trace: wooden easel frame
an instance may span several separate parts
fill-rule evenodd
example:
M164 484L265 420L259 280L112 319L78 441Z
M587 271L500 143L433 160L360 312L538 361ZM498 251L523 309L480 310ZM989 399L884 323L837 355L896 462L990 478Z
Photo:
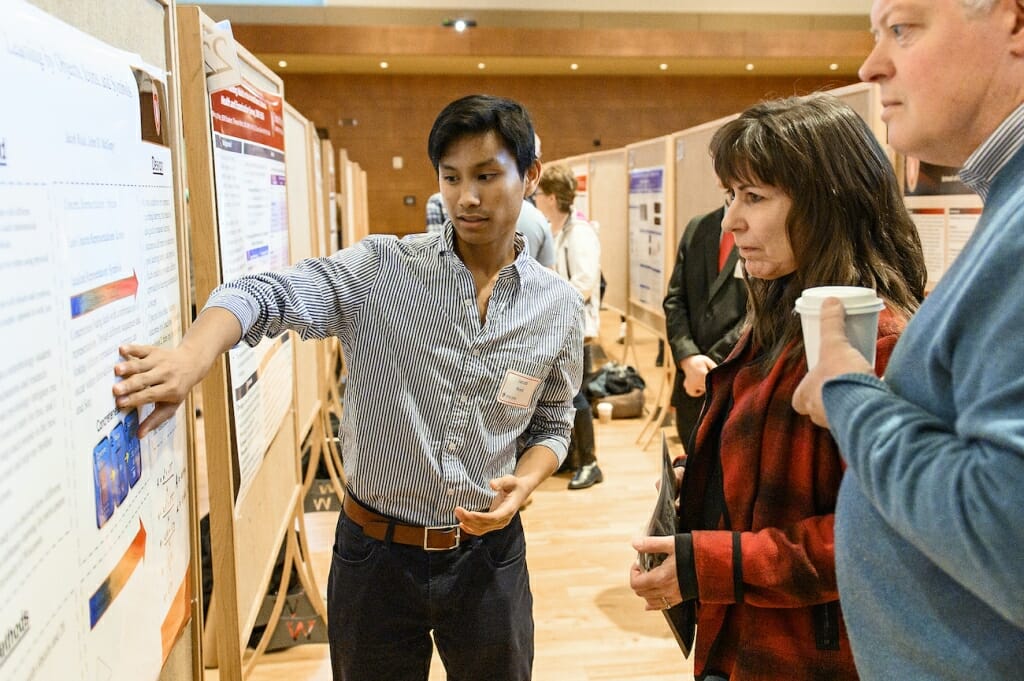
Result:
M230 390L230 378L225 357L220 357L202 384L210 500L210 526L215 590L205 631L207 645L205 665L219 667L222 681L240 681L248 676L265 650L287 595L287 586L293 564L317 612L326 620L326 611L306 563L305 528L301 504L300 446L303 429L315 429L318 419L297 412L294 380L290 408L265 452L249 493L237 499L237 446ZM182 113L188 133L187 160L190 177L189 214L194 241L203 246L195 250L194 268L197 303L201 306L221 280L221 256L213 166L214 155L209 96L204 65L203 39L213 22L196 7L177 8L183 90ZM285 550L284 574L270 620L253 654L244 652L282 546ZM283 98L283 82L244 48L236 48L245 76L257 86Z

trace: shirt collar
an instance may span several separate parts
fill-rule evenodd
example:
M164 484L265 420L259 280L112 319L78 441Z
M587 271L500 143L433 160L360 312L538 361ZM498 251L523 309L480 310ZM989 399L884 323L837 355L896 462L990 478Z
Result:
M984 141L969 157L960 172L961 180L975 191L985 200L994 179L1011 158L1024 146L1024 104L1022 104L999 125L989 138Z
M454 245L455 233L453 224L451 220L447 220L445 224L438 240L439 253L443 255L446 254L456 255ZM525 237L521 233L516 232L514 238L514 248L516 255L513 264L518 272L522 275L522 268L529 257L529 254Z

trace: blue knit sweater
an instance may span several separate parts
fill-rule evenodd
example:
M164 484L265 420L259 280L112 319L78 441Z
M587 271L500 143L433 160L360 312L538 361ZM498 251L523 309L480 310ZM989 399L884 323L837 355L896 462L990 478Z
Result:
M858 669L863 679L908 680L1022 679L1024 674L1024 441L1024 154L1021 150L995 177L981 221L965 248L905 330L894 351L883 381L864 375L845 375L825 385L824 400L834 435L849 466L840 493L835 531L837 569L841 600Z

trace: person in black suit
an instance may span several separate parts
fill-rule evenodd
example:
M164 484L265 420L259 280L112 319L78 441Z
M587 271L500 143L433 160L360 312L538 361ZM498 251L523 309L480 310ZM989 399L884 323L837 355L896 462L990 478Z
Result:
M737 341L746 316L747 291L737 250L730 239L723 244L722 221L726 210L722 207L710 213L692 218L680 241L676 261L663 304L668 339L675 365L680 370L676 373L672 396L677 432L685 448L703 404L706 374L728 355Z

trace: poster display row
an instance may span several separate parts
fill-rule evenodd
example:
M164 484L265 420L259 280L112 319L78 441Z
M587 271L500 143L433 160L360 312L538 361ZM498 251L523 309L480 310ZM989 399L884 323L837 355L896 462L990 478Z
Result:
M124 412L115 407L111 391L120 343L175 345L181 337L178 253L170 150L166 143L166 82L162 71L94 39L21 2L11 2L0 25L0 82L8 94L17 93L18 105L0 107L0 326L5 350L0 357L0 639L0 678L22 681L83 678L134 681L157 678L167 654L190 615L190 553L186 431L183 410L140 443L136 431L150 410Z

